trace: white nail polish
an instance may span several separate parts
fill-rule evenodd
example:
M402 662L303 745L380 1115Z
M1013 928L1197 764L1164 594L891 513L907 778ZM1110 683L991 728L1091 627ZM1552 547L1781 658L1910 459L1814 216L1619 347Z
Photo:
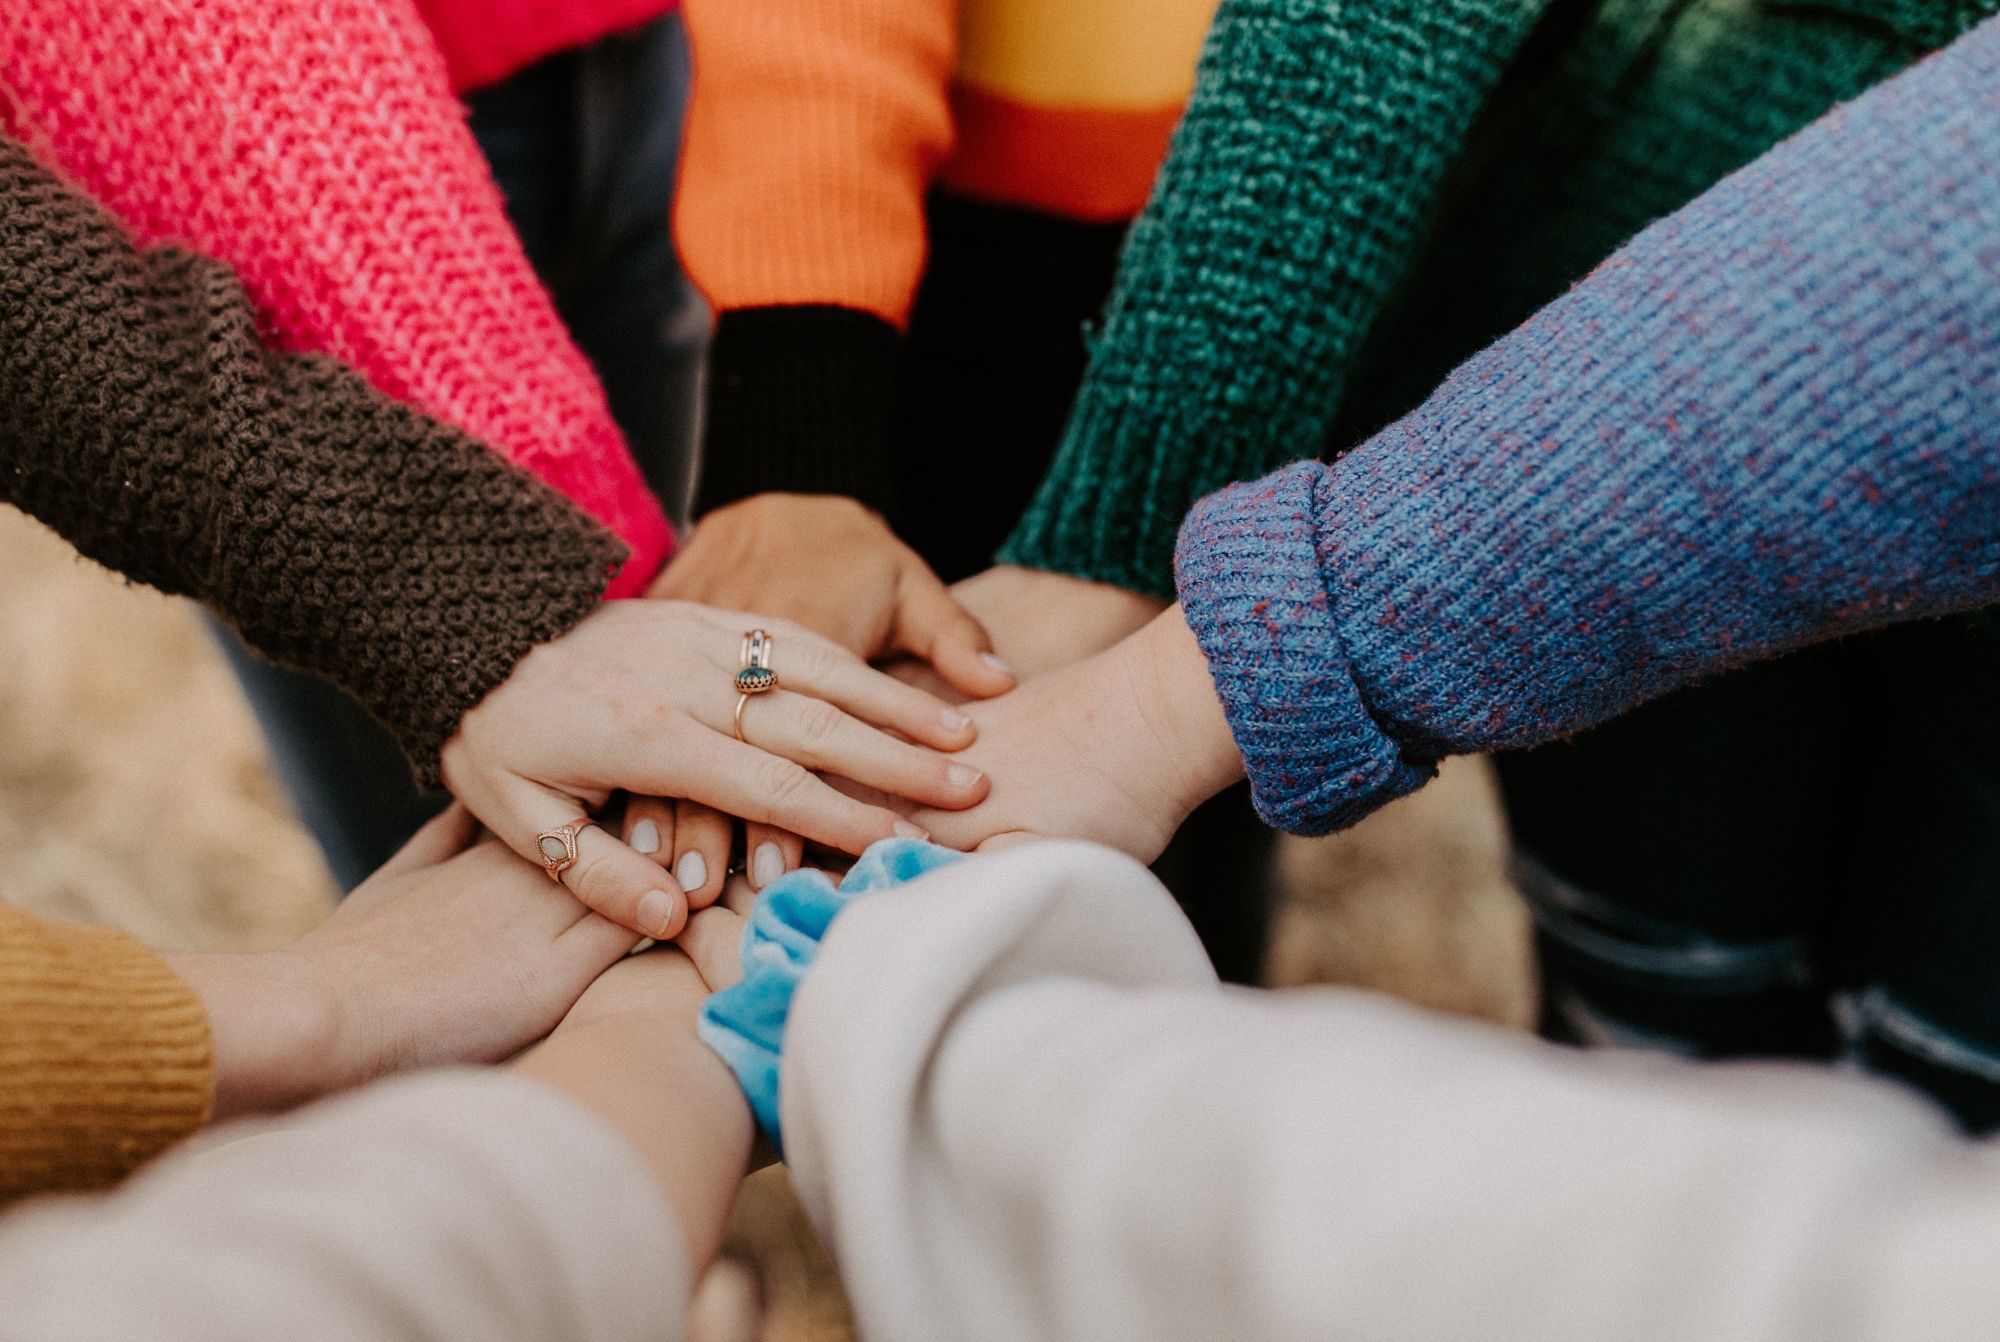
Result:
M983 663L993 670L1010 677L1014 675L1011 667L1003 660L991 652L984 652L979 655Z
M639 904L636 917L641 929L661 938L667 935L674 906L673 897L665 891L655 890L645 893Z
M971 725L971 719L964 714L952 708L944 708L940 714L940 720L949 731L962 731Z
M767 842L759 845L753 857L752 878L755 887L760 891L784 874L784 863L782 853L776 844Z
M650 855L658 852L661 847L658 826L652 820L641 820L633 826L628 842L633 849L642 854Z
M926 831L908 821L898 820L893 824L893 832L901 837L927 841L930 837Z
M684 891L692 892L701 889L707 882L706 864L703 855L695 850L683 854L675 870L675 878Z
M981 777L980 770L959 763L948 767L947 778L952 787L959 789L967 789L975 785Z

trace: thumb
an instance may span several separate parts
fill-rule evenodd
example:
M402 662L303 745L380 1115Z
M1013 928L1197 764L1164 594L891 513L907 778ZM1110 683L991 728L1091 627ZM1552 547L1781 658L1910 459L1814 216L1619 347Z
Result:
M989 698L1014 689L1018 679L992 651L991 640L982 625L957 602L948 589L927 567L905 574L898 603L895 637L896 649L930 663L942 679L956 691L971 698Z

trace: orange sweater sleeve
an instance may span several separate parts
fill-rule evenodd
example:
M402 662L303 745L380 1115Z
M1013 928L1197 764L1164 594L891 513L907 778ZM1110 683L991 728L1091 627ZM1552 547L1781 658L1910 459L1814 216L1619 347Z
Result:
M0 1202L31 1193L107 1185L204 1124L213 1094L212 1047L206 1013L191 989L156 955L118 931L52 922L0 904Z
M811 304L857 309L903 327L925 262L923 197L952 143L949 87L956 54L958 0L685 0L683 10L695 65L675 218L684 266L716 310Z

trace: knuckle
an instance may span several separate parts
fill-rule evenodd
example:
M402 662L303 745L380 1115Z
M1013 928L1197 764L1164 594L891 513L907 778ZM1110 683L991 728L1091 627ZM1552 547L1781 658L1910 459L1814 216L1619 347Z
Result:
M791 760L776 756L769 756L759 769L758 789L769 801L774 809L787 807L800 801L809 789L812 779L805 769Z
M782 661L778 663L781 675L787 668L801 683L816 684L823 680L832 666L833 647L815 638L801 637L793 640Z
M595 911L617 919L623 919L635 893L620 872L621 864L611 855L597 855L590 857L579 857L577 864L566 873L568 887L580 901Z
M806 750L817 753L831 746L839 735L846 716L838 708L824 700L811 699L801 705L798 726L800 740Z

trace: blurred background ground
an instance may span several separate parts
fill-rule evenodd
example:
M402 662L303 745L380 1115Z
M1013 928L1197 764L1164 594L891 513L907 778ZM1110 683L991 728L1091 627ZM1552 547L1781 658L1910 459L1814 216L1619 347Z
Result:
M332 884L267 771L255 724L191 607L115 579L18 514L0 505L0 874L0 898L49 915L118 925L161 948L246 950L281 944L312 926L331 906ZM1441 1008L1524 1026L1534 1015L1525 919L1504 877L1504 836L1488 772L1479 761L1459 761L1432 786L1340 837L1286 843L1279 862L1280 903L1267 978L1278 986L1344 982L1374 987ZM780 1169L747 1184L732 1237L733 1250L754 1262L770 1307L761 1334L732 1323L740 1278L717 1282L706 1342L822 1342L852 1336L832 1275L787 1191Z

